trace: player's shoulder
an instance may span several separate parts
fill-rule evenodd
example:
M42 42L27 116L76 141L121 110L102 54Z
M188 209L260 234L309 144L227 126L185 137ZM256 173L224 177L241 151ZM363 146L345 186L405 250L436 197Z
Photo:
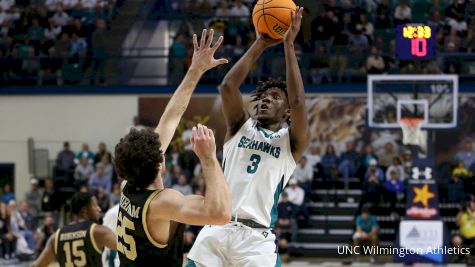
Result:
M150 208L154 209L155 208L156 208L163 211L164 209L166 210L173 209L180 205L183 200L184 195L180 192L176 190L170 188L166 188L156 193L158 194L151 200L150 204Z

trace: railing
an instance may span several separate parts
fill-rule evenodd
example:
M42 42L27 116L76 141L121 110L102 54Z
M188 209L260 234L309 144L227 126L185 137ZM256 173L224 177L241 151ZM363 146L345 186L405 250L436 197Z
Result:
M91 84L112 85L177 85L183 77L186 71L189 58L178 56L167 56L166 51L162 48L143 50L139 48L131 48L127 50L127 55L111 54L103 58L88 57L70 58L62 58L61 72L47 73L42 66L43 58L38 57L20 60L22 67L15 68L12 64L0 61L3 66L0 72L0 87L19 86L93 85ZM303 79L306 84L335 83L349 83L362 84L366 82L367 72L364 67L368 55L360 55L360 62L356 62L354 55L350 53L338 54L323 54L299 53L298 56ZM457 62L460 79L464 82L475 82L475 54L454 53L450 54L439 54L438 58L430 63L427 61L411 62L412 67L394 67L383 70L387 73L395 74L399 73L424 74L428 72L426 66L433 65L438 73L444 73L449 62ZM258 80L268 77L280 77L285 79L285 60L282 52L278 50L265 52L247 78L246 83L254 83ZM219 55L230 59L230 63L208 71L199 84L218 85L231 66L240 58L241 54L232 54L229 49L223 48ZM140 64L157 61L165 65L165 72L159 73L147 69L148 73L140 71ZM339 65L333 63L336 59L343 63ZM117 71L106 71L112 67ZM31 66L30 71L24 70Z

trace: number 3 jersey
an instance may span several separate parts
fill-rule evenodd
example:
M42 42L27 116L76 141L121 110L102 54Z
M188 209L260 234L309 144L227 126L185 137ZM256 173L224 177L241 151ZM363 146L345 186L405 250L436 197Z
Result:
M296 164L291 151L289 128L283 128L276 132L265 129L259 126L257 121L250 117L234 136L224 144L223 155L223 163L224 173L232 194L232 213L234 217L245 219L251 219L256 222L267 227L273 228L277 220L277 206L280 194L287 183L295 168Z
M93 235L95 223L88 221L82 222L65 226L56 231L55 240L55 252L58 263L62 267L72 267L93 266L102 267L102 262L101 258L102 252L97 245Z
M183 236L184 224L179 224L174 234L171 234L168 244L161 244L155 241L150 234L150 230L147 226L146 219L148 209L151 202L162 190L150 190L139 188L126 182L121 195L117 225L118 245L119 258L121 266L173 266L181 267L183 260Z

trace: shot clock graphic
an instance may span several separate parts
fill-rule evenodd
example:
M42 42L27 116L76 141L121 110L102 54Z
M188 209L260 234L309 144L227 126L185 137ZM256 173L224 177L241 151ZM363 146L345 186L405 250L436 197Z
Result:
M396 57L401 60L427 60L432 59L436 57L436 35L435 28L428 25L420 24L405 24L396 26Z

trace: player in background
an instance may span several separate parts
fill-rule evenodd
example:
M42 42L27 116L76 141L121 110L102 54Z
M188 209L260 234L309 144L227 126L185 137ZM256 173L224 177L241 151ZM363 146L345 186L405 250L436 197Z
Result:
M89 193L76 193L71 200L71 206L72 212L75 218L71 223L57 230L55 234L50 237L45 248L39 257L30 267L39 267L48 266L55 258L61 267L82 266L102 266L101 257L102 251L104 247L115 249L117 244L116 241L116 235L108 228L102 225L96 224L100 217L101 210L97 203L96 197Z
M119 204L116 204L108 210L105 214L103 218L103 225L109 228L115 233L117 228L117 220L119 209ZM115 249L104 248L104 250L102 254L102 263L104 267L119 267L120 265L119 256L118 258L117 250Z
M273 80L259 84L253 95L256 102L256 114L252 118L245 109L239 87L244 81L251 67L267 47L274 45L278 42L260 35L249 49L227 74L221 85L221 93L227 130L223 154L223 163L224 173L232 193L232 222L224 226L206 226L200 232L188 256L189 260L186 266L280 266L280 259L277 253L275 235L272 231L277 220L277 204L279 196L293 172L298 161L308 146L310 137L305 104L305 94L299 67L294 49L294 42L300 28L303 7L292 12L292 24L283 39L286 65L286 83Z
M115 161L118 175L127 181L123 183L117 225L118 244L117 248L121 266L182 266L183 258L183 224L201 225L210 224L223 224L228 223L231 217L231 196L221 168L216 156L216 146L213 132L205 126L199 124L193 128L191 140L192 148L200 160L207 187L206 196L192 195L184 195L174 189L164 189L163 178L165 171L165 163L164 154L174 134L180 120L190 100L192 93L201 77L206 71L228 61L224 59L214 59L214 54L222 42L222 35L212 47L213 29L207 37L207 31L203 30L199 46L196 35L193 36L194 52L191 65L186 74L184 79L172 96L155 130L132 131L119 141L115 149Z

